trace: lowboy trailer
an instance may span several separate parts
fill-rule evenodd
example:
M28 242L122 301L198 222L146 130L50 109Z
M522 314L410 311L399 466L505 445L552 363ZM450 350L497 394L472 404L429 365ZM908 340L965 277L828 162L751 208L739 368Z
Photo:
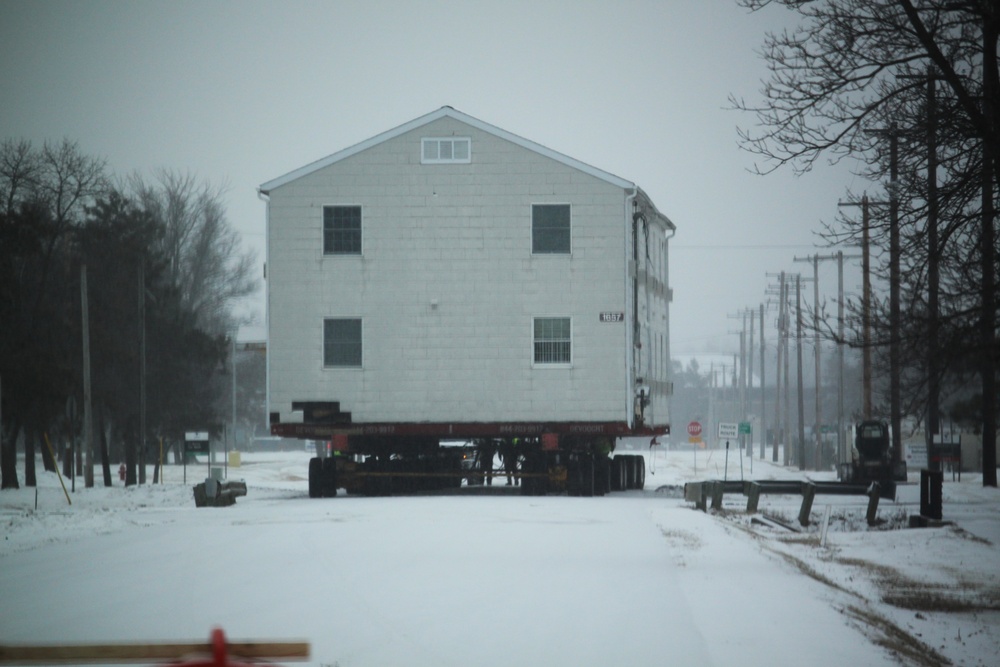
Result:
M471 484L480 484L493 475L499 481L511 476L523 496L562 493L579 496L601 496L608 492L644 488L645 459L640 455L613 454L618 437L648 436L652 440L669 432L669 426L635 428L621 422L475 423L398 423L338 424L338 407L333 403L295 404L305 417L302 423L272 423L273 435L314 440L325 443L309 463L309 496L315 498L334 497L341 488L350 494L379 495L445 490L461 487L464 480ZM494 452L514 458L512 465L494 468ZM456 441L467 443L462 447L447 445ZM472 466L467 465L469 453L474 453Z

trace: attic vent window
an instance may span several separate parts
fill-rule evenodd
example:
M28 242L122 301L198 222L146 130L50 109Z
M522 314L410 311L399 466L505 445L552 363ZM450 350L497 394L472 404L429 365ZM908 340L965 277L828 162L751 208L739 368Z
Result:
M471 138L446 137L448 138L422 138L421 161L424 164L466 164L471 162Z

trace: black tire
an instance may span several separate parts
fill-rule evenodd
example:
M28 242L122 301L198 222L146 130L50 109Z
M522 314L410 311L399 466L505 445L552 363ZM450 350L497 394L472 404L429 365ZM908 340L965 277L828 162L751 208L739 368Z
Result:
M568 496L580 496L582 491L583 480L582 463L576 455L572 455L567 462L567 472L566 491Z
M323 460L317 457L312 457L309 462L308 473L308 493L310 498L317 498L321 497L322 463Z
M606 456L598 454L595 458L595 495L600 496L604 496L610 491L611 477L611 460Z
M612 461L612 480L613 490L618 491L623 491L627 490L627 464L625 455L616 455Z
M634 455L623 455L624 462L625 474L626 481L625 484L625 490L630 490L635 488L636 480L636 475L637 469L635 463L635 459Z
M636 478L636 489L640 490L644 489L645 478L646 474L645 459L642 455L636 455L636 462L637 467Z
M337 496L337 482L336 459L331 457L322 459L322 471L321 486L320 490L322 497L331 498Z
M581 456L580 466L581 472L581 480L580 495L586 497L593 497L595 494L595 477L595 462L593 457L589 452Z

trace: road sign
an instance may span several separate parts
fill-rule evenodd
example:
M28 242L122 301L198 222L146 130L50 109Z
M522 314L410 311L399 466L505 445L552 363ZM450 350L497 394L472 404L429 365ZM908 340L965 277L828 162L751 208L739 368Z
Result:
M209 454L209 436L208 432L185 432L185 451L189 453Z
M702 425L697 421L691 421L687 426L687 431L690 436L699 436L702 432Z
M739 422L739 434L743 435L744 434L749 435L752 433L751 422Z
M719 423L718 430L718 435L719 439L726 439L724 440L735 439L738 437L739 424L735 423Z

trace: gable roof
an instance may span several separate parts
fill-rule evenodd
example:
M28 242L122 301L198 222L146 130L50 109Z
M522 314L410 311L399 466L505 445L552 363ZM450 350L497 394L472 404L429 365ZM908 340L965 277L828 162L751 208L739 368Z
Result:
M321 159L280 176L261 185L258 190L265 195L274 189L410 131L445 117L454 119L571 167L619 187L633 189L637 186L633 183L492 125L461 112L449 106L444 107Z

